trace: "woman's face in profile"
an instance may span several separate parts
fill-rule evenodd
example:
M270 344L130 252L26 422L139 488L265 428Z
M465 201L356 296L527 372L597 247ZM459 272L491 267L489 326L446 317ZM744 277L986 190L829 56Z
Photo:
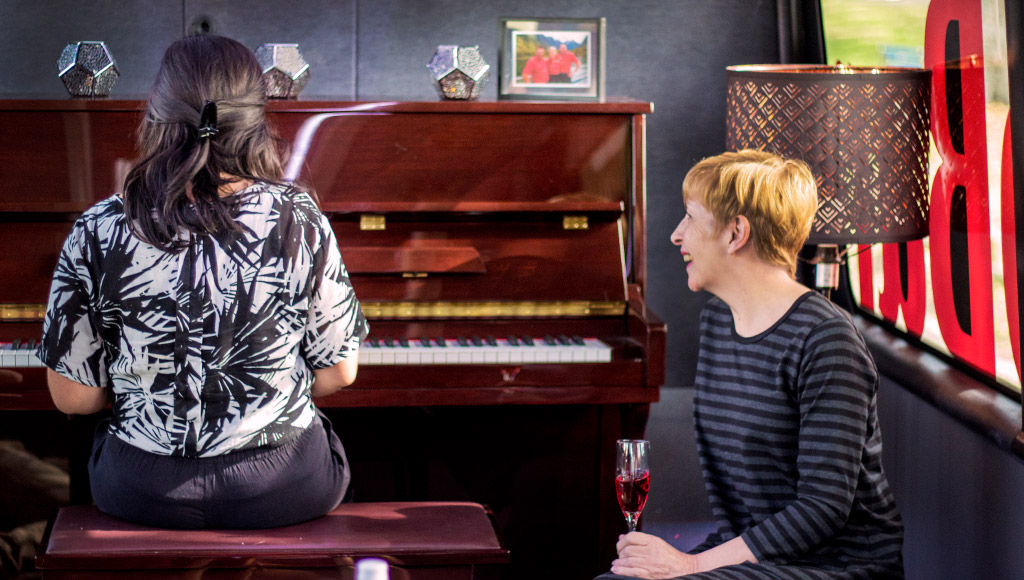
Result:
M693 291L710 290L718 279L726 256L727 241L723 239L723 232L717 225L711 212L695 199L685 202L686 213L670 237L673 244L678 246L686 266L689 288Z

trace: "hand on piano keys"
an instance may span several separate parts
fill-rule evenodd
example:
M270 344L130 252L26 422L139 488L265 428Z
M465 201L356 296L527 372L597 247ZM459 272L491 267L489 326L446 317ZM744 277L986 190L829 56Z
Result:
M43 363L39 360L35 353L38 343L36 340L15 340L11 342L0 342L0 368L15 368L44 367Z
M611 347L596 338L570 337L565 336L536 338L527 336L513 336L497 339L490 336L483 338L474 336L451 339L442 337L400 338L367 338L359 349L359 365L429 365L596 363L611 361Z

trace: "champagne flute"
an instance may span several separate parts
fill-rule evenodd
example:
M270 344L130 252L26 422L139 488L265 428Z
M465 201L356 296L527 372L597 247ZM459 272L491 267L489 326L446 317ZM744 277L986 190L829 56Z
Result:
M640 515L644 508L648 497L650 479L648 458L649 450L649 440L632 440L624 439L617 441L616 484L618 502L627 522L629 532L635 531Z

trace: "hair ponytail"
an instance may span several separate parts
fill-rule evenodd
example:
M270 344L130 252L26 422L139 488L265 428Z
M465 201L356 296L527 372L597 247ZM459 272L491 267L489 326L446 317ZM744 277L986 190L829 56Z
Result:
M127 175L123 191L125 211L132 231L142 239L166 251L179 251L189 244L186 233L209 234L237 231L240 227L234 219L241 199L235 195L222 197L219 192L225 184L238 179L278 182L282 174L282 141L270 132L265 122L264 109L266 95L261 70L252 52L236 41L213 35L184 37L172 44L165 53L147 105L146 117L139 128L138 141L141 157Z

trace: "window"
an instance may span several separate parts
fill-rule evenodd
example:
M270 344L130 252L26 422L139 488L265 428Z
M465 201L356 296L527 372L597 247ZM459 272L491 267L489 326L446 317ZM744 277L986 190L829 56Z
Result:
M1004 232L1012 236L1013 222L1004 224L1003 213L1013 211L1012 187L1003 175L1003 160L1010 143L1004 142L1009 112L1006 30L1004 0L821 0L827 61L857 66L906 66L930 68L933 72L932 127L932 235L922 241L892 247L851 248L850 273L855 299L863 308L935 348L992 377L1007 389L1019 392L1021 383L1009 323L1017 317L1015 282L1004 276L1004 268L1012 272L1016 248L1004 246ZM886 281L884 261L899 262L900 276ZM882 294L900 292L895 309L891 295L882 300ZM932 271L937 265L942 273L933 282Z

